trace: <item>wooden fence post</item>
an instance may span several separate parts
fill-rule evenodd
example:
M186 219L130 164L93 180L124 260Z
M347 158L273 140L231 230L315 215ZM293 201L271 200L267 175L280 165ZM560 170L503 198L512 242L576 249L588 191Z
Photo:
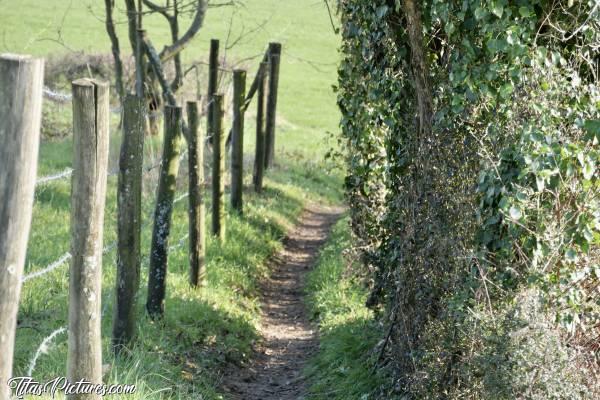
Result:
M265 168L272 167L274 160L275 139L276 123L276 112L280 64L281 44L279 43L269 43L269 62L270 66L269 70L267 107L266 122L266 146Z
M115 305L113 315L113 341L114 351L118 354L122 347L130 342L135 333L135 316L136 296L139 285L139 281L141 257L141 209L142 187L144 132L145 128L144 101L142 97L127 95L124 99L124 105L121 152L119 162L118 193L117 199L118 205L118 238L116 292Z
M203 197L204 193L204 136L199 128L199 107L197 101L191 101L187 103L187 112L189 135L188 143L189 197L189 240L190 250L189 254L190 262L190 268L189 277L190 283L193 287L204 286L206 282L205 259L205 206Z
M208 90L207 97L208 101L207 110L207 129L206 133L210 143L214 145L213 136L213 129L212 125L213 121L213 103L212 105L213 95L217 93L219 70L219 39L212 39L210 43L209 65L208 86Z
M262 190L265 161L265 126L264 121L265 111L265 97L267 78L267 72L269 64L266 62L262 62L259 69L258 76L257 112L256 119L256 147L255 152L254 175L253 179L255 191L259 194Z
M218 237L222 243L225 239L225 222L224 197L224 179L223 179L225 164L225 142L223 132L223 95L219 94L212 95L213 111L213 135L214 139L213 144L212 188L212 234Z
M231 164L231 207L239 213L243 213L242 191L243 193L243 146L244 124L244 112L242 109L245 98L246 74L246 70L235 70L233 76L234 83L233 104L233 120Z
M162 159L156 205L154 216L154 223L151 248L146 310L152 318L162 317L164 313L164 303L166 288L166 278L168 258L168 238L169 238L174 197L176 189L176 181L179 169L180 156L182 141L182 107L167 105L165 109L165 123Z
M44 60L26 56L5 54L0 56L0 156L2 172L0 174L0 357L0 398L9 400L10 396L7 381L11 378L16 324L21 285L32 212L36 176L41 116Z
M72 82L73 104L73 169L71 193L71 251L72 257L69 274L69 317L67 371L67 379L71 382L85 380L95 384L102 384L101 306L103 230L107 175L109 140L109 83L88 79L80 79ZM81 394L68 396L71 399L101 399L98 394Z

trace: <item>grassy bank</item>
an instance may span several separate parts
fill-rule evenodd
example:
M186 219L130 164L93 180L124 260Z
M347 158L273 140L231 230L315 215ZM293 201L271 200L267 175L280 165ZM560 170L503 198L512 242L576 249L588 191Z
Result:
M230 363L243 364L250 354L252 344L258 338L256 328L259 316L257 284L268 272L265 261L281 247L280 240L296 221L305 204L310 201L326 203L339 202L339 176L322 172L325 167L297 161L275 169L266 180L266 191L259 197L249 190L245 194L245 216L231 215L227 221L227 242L223 245L209 237L207 253L208 286L201 290L192 290L187 282L188 264L188 223L186 198L177 203L174 214L167 284L166 315L164 321L156 323L146 318L144 307L146 288L148 255L152 228L149 220L154 202L151 193L144 198L145 227L143 233L142 287L138 297L138 338L125 357L115 360L110 351L111 322L115 275L115 248L108 251L103 258L103 315L104 361L109 369L105 382L136 384L138 388L138 398L219 398L219 369ZM41 341L52 332L67 324L68 283L68 262L47 275L24 282L16 344L15 376L26 375ZM38 190L27 262L27 274L39 270L68 250L69 182L63 181ZM39 356L33 374L36 379L45 381L65 374L66 333L60 333L50 342ZM116 179L111 177L107 202L104 244L115 240ZM185 192L185 185L181 182L180 193ZM151 176L145 184L152 186Z
M378 356L372 352L382 335L372 312L365 307L367 292L359 277L351 267L349 258L344 256L344 252L352 246L349 230L349 220L347 216L336 224L326 245L322 250L315 269L310 273L307 286L309 311L320 328L320 346L318 354L312 359L306 372L311 386L309 398L320 399L361 399L390 398L379 393L384 372L374 368L375 360Z

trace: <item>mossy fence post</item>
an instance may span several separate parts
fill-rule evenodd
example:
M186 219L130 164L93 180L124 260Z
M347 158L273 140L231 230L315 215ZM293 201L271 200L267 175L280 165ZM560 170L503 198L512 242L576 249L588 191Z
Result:
M218 86L219 66L219 39L212 39L210 43L209 65L208 84L208 89L207 98L208 102L207 109L207 131L206 133L210 143L214 144L213 135L213 129L212 125L213 121L213 95L216 94Z
M281 45L280 43L269 43L269 68L268 91L266 121L266 143L265 168L268 168L272 166L274 162L275 137L276 125L276 113L278 89L279 75L280 65Z
M262 192L264 170L265 166L265 129L264 118L266 110L265 98L266 90L268 63L266 62L262 62L259 67L258 76L257 110L256 119L256 144L255 153L254 174L253 178L254 188L257 193Z
M199 107L197 101L189 101L186 105L187 110L188 128L188 156L189 190L189 242L190 248L189 257L190 265L189 276L190 284L195 287L201 286L205 285L206 278L205 263L205 234L204 173L204 136L199 128Z
M231 203L232 209L240 213L243 212L243 148L244 122L244 112L243 107L245 99L246 77L246 70L235 70L233 74L233 84L234 88L233 97L233 118L232 141L231 166Z
M154 216L154 223L151 247L147 299L146 308L151 318L161 318L164 313L164 302L166 290L166 278L168 262L168 242L170 231L174 197L176 189L176 181L179 169L182 140L182 111L181 107L166 105L165 110L165 123L162 159L157 196L157 201Z
M69 274L69 316L67 370L67 379L71 382L85 380L95 384L102 384L101 300L102 276L103 228L106 191L109 142L109 87L107 83L89 79L80 79L72 82L73 102L73 169L71 195L71 251L72 257ZM70 399L101 399L99 394L78 394L66 397Z
M27 245L33 208L41 119L44 60L27 56L5 54L0 56L0 159L2 171L0 173L0 356L0 399L10 399L10 391L7 381L11 378L18 307Z
M117 200L118 208L117 227L118 235L116 292L113 319L112 341L115 353L119 353L122 347L131 341L135 333L136 294L139 287L141 256L141 211L144 137L145 131L144 98L138 96L128 95L124 97L123 112L122 142L120 152Z
M223 94L215 94L212 96L213 116L212 128L213 130L213 152L212 175L212 234L216 236L223 243L225 239L225 216L224 193L224 181L225 157L225 140L223 132Z

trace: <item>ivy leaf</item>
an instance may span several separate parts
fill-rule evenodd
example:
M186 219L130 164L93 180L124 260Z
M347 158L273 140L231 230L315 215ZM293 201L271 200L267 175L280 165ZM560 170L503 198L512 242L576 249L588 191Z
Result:
M530 8L523 6L519 8L519 13L523 18L527 18L531 16Z
M577 253L573 248L570 248L566 251L565 256L566 260L570 262L576 262L578 258Z
M380 19L384 17L388 10L388 6L386 5L382 5L376 9L376 14L379 20Z
M583 126L584 130L587 132L586 139L589 140L599 142L600 140L600 120L586 120Z
M512 83L505 83L500 89L500 96L504 99L508 98L513 92L514 89Z
M501 18L503 14L504 10L504 6L500 1L496 1L492 6L492 13L498 17L499 18Z
M478 20L483 19L486 15L487 14L485 9L481 7L477 7L474 12L475 18Z
M518 220L522 217L522 213L520 209L519 208L515 206L511 206L509 213L510 217L514 220Z
M592 178L594 174L595 170L595 166L593 162L592 161L588 159L585 163L583 167L583 173L584 179L588 180Z

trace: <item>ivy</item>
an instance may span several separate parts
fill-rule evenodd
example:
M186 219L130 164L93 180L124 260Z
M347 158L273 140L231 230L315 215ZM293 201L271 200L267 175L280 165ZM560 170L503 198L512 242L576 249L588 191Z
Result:
M519 398L519 382L536 375L530 398L580 398L572 392L586 379L561 364L570 348L562 338L555 352L556 364L539 371L531 349L556 332L578 340L581 346L589 342L600 323L600 186L598 164L600 156L600 91L598 81L600 30L598 7L594 1L492 0L419 1L434 105L433 130L424 142L419 136L418 106L405 17L401 0L339 0L339 11L342 24L342 61L339 68L338 101L343 116L341 124L348 171L346 190L352 214L352 227L370 273L372 295L368 304L385 310L394 331L386 350L389 362L401 372L395 385L415 398ZM513 333L546 320L547 331L525 351ZM535 317L518 306L536 297ZM502 366L492 351L507 352Z

